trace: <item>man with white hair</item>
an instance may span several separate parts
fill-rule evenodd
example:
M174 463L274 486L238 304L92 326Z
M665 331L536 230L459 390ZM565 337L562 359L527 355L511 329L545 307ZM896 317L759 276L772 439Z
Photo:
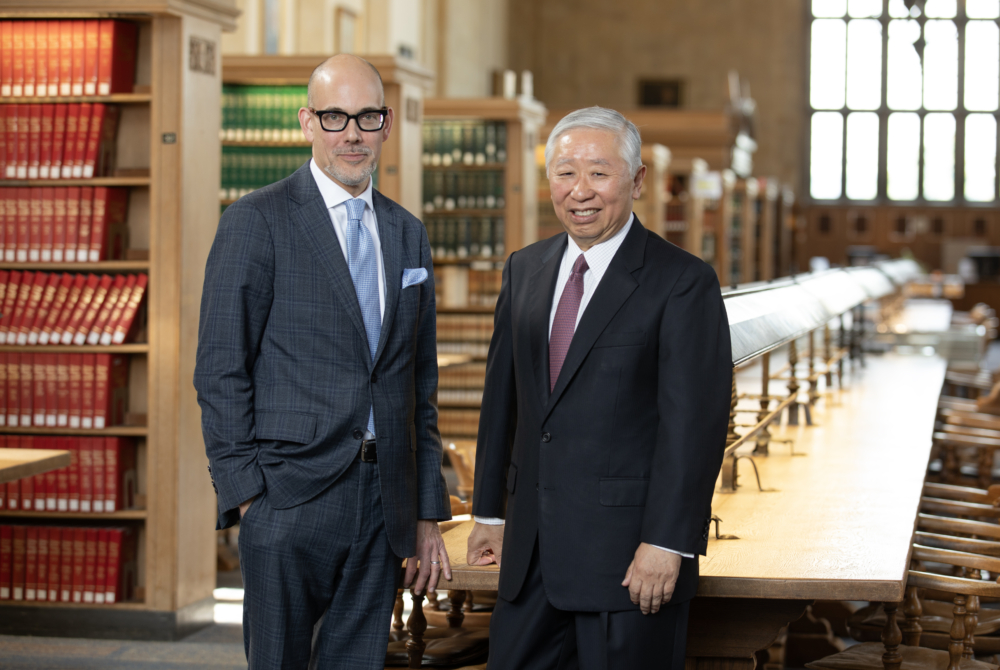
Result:
M631 211L645 176L638 129L616 111L594 107L570 113L554 127L544 152L553 205L566 232L513 253L506 263L490 349L478 439L473 512L477 520L468 542L469 564L501 564L498 601L491 623L489 670L683 667L689 602L697 590L698 556L706 551L714 485L723 456L731 395L731 347L727 320L717 277L710 266L645 229Z

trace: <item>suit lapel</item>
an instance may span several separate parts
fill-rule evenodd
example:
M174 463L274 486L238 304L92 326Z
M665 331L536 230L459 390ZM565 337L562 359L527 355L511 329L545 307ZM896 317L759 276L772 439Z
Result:
M292 208L292 221L305 232L311 242L311 246L327 273L333 286L335 295L341 302L363 341L367 343L367 336L357 296L347 263L341 246L334 231L329 212L312 176L308 162L293 175L289 188L290 197L298 204Z
M402 276L402 228L395 219L383 196L373 189L373 201L380 240L385 278L385 303L378 347L373 362L377 362L386 344L400 295Z
M527 311L527 322L529 326L529 339L533 368L536 378L536 385L543 408L548 402L549 394L548 328L558 271L568 242L568 236L564 233L552 239L555 241L540 259L540 264L528 280Z
M544 421L557 403L571 380L589 353L597 339L639 284L632 275L635 270L642 267L643 258L647 234L636 216L630 229L601 280L585 311L575 332L561 370L542 419Z

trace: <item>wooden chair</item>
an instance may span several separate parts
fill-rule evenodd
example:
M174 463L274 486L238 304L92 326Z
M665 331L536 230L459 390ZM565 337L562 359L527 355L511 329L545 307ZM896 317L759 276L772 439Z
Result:
M896 614L899 603L884 603L885 621L880 643L866 642L850 647L844 651L807 664L807 668L814 670L900 670L901 666L908 670L997 670L999 666L974 660L975 632L978 622L978 601L974 600L968 609L969 599L982 596L1000 597L1000 584L975 578L944 575L911 569L908 575L903 611L904 619L901 631ZM947 651L920 647L923 631L921 624L922 604L917 595L920 588L944 591L954 594L948 638ZM914 544L911 558L917 563L943 564L971 571L974 575L981 571L1000 572L1000 558Z
M474 473L476 453L476 440L446 440L449 459L458 479L458 493L468 501L471 501L474 484Z

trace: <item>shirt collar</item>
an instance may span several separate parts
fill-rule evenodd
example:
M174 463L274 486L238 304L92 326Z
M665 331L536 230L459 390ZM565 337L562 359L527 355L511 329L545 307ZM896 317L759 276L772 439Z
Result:
M570 236L566 254L567 260L572 264L580 254L584 255L587 261L587 265L594 274L595 278L600 279L603 275L628 233L635 218L633 213L626 224L611 238L593 246L585 252L581 250L574 240Z
M310 170L328 210L341 204L354 197L331 179L316 164L311 157L310 162ZM364 200L368 209L374 212L372 193L372 181L370 177L365 191L357 197Z

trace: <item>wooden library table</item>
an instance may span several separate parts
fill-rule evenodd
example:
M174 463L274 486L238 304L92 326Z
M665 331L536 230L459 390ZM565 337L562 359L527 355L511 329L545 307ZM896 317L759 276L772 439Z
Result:
M739 461L740 487L736 493L716 491L712 512L722 519L720 534L738 539L715 539L713 529L706 557L701 557L699 594L692 605L687 654L698 668L717 670L728 668L753 669L753 653L769 647L783 626L799 617L812 600L902 601L918 506L931 447L935 410L947 363L936 357L887 355L866 357L867 367L851 374L847 390L834 392L813 409L814 426L773 427L774 439L794 439L794 456L788 445L771 442L769 457L754 457L764 492L758 490L751 463ZM497 567L466 566L466 541L472 525L469 520L444 535L454 579L441 588L496 590L498 579ZM740 389L759 388L751 379L756 365L737 377ZM772 394L785 384L774 381Z
M0 484L15 481L22 478L40 474L71 465L71 459L70 452L64 450L18 449L0 449Z

